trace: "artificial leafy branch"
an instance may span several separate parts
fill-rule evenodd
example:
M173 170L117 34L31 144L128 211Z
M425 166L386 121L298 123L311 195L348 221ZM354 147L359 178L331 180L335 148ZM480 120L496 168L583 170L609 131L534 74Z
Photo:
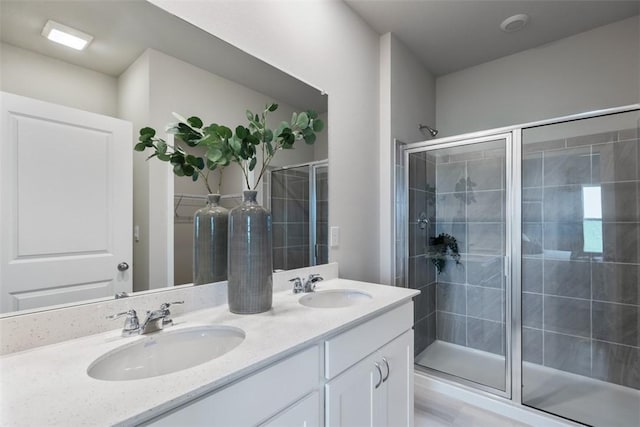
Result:
M169 161L174 167L174 173L179 176L190 176L195 182L200 175L206 180L209 171L226 166L233 162L240 165L245 179L246 188L251 188L249 174L258 164L258 152L261 152L261 162L258 177L253 188L255 190L275 154L281 149L291 149L296 141L303 140L308 144L313 144L316 139L316 133L322 131L324 124L315 111L293 113L291 123L282 121L274 131L267 126L267 115L277 110L278 104L267 104L261 114L255 114L247 109L248 126L237 125L234 132L228 127L213 123L205 127L201 119L194 116L186 119L174 113L179 122L168 126L167 132L174 134L175 138L191 147L200 146L207 149L204 158L187 154L180 146L169 147L164 140L155 137L155 130L147 127L140 130L139 142L135 148L138 152L150 148L156 151L148 158L157 157L163 161Z
M438 275L442 272L446 265L447 259L449 257L453 259L456 264L460 264L461 255L460 255L456 238L446 233L442 233L437 236L430 238L430 244L428 252L429 257L437 269Z

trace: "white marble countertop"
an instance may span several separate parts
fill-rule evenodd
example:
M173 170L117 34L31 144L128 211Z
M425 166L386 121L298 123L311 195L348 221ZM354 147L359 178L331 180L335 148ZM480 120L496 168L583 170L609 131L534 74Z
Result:
M226 305L197 311L175 318L172 330L200 325L220 324L241 328L246 334L245 340L235 349L220 357L188 369L156 377L129 381L104 381L89 377L86 372L88 366L100 356L123 345L145 337L120 338L120 329L15 353L0 357L0 423L4 426L25 426L132 425L153 417L269 364L312 343L351 327L405 301L419 293L414 290L341 279L331 279L319 283L317 290L337 289L341 288L361 290L372 295L372 299L346 308L310 308L297 303L302 294L294 294L290 291L274 292L273 307L269 312L251 315L238 315L230 313Z

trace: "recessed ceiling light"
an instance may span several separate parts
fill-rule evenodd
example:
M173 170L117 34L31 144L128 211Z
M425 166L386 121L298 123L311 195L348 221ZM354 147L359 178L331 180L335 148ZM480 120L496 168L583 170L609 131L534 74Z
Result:
M529 16L525 14L516 14L504 20L500 25L501 30L508 33L513 32L520 30L526 26L529 20Z
M45 37L52 41L77 50L83 50L92 41L93 36L54 21L48 20L43 29L41 34Z

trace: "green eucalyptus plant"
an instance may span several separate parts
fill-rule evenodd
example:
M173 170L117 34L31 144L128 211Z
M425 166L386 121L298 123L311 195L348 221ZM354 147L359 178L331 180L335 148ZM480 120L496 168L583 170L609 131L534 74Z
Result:
M229 127L213 123L206 126L200 118L195 116L186 118L174 113L179 122L168 125L166 132L174 135L174 139L182 142L191 147L205 147L205 155L201 157L189 154L177 144L171 146L163 139L156 137L156 131L148 126L140 129L139 141L135 147L136 151L154 150L150 158L156 157L160 160L170 162L173 166L173 172L178 176L187 176L196 182L200 177L205 181L208 191L212 192L207 181L211 171L224 168L233 162L241 166L247 188L251 188L249 173L259 167L258 177L252 189L256 189L270 162L279 150L291 149L296 141L304 140L306 144L314 144L317 133L323 130L324 124L316 112L311 110L293 114L290 122L282 121L275 130L268 127L267 122L268 114L277 110L278 104L267 104L259 115L246 110L247 126L238 125L233 132Z

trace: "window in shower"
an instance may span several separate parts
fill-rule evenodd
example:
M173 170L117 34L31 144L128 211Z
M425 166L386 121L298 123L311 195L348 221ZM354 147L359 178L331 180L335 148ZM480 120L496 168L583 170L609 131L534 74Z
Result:
M274 169L270 174L270 204L272 215L273 237L273 268L286 270L327 263L328 256L328 167L326 162Z
M524 129L522 135L522 356L522 400L523 404L590 425L599 426L640 426L640 219L640 151L638 139L639 112L635 111L563 123Z
M508 285L504 274L505 256L508 250L506 238L508 219L505 214L507 205L506 154L509 135L429 147L413 148L407 151L406 159L408 184L407 260L408 286L422 291L415 301L415 363L419 366L470 381L493 391L507 392L507 370L508 338L506 332Z

